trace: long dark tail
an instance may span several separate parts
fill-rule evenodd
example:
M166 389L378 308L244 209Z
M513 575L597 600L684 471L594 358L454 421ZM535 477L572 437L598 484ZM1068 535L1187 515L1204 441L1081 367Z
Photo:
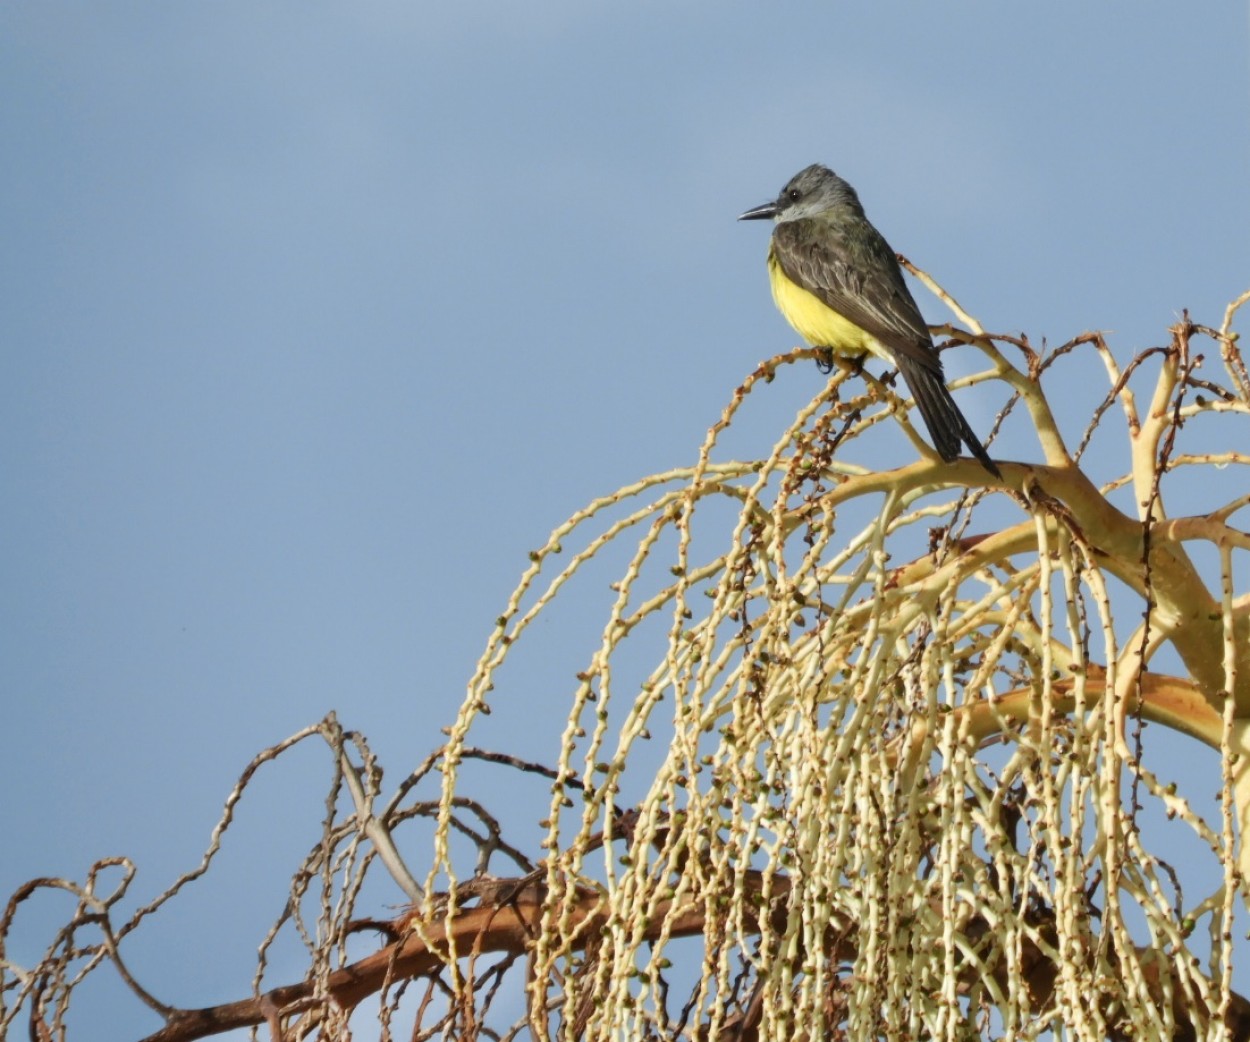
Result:
M1001 473L972 430L950 394L940 372L923 366L905 356L899 355L896 362L924 420L938 453L948 463L957 458L962 443L967 445L973 456L995 477L1001 478Z

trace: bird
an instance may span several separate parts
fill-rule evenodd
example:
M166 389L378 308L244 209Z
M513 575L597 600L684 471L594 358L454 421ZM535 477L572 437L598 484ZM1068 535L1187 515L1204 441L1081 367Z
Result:
M948 463L957 459L962 442L995 478L1002 475L952 398L946 385L941 360L922 316L906 284L896 254L867 217L854 187L826 166L813 163L791 178L775 200L745 211L738 220L772 219L775 223L767 258L773 301L792 327L812 346L861 359L870 352L898 368L919 409L940 457Z

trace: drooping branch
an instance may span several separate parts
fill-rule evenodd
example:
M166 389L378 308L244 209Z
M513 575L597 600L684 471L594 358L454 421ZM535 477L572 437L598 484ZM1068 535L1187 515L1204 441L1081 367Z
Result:
M813 352L802 350L764 362L738 389L691 464L631 484L577 512L538 549L496 622L446 746L416 767L388 799L368 743L330 718L256 757L230 796L203 863L114 930L115 900L78 887L81 906L36 972L4 968L0 1030L27 1006L35 1034L55 1035L81 979L109 960L166 1024L152 1039L196 1038L264 1022L274 1038L335 1037L374 995L384 1031L405 1000L418 1037L596 1039L750 1042L758 1038L952 1037L1065 1029L1080 1037L1200 1037L1213 1020L1248 1039L1246 1003L1232 988L1235 904L1247 900L1250 783L1250 595L1236 585L1250 536L1233 525L1250 496L1209 480L1207 509L1176 513L1191 475L1250 464L1230 443L1193 446L1184 424L1250 416L1250 396L1230 313L1220 331L1183 321L1167 343L1119 366L1101 334L1084 334L1052 351L1036 351L1026 338L989 335L967 315L944 333L991 363L959 384L1010 390L1000 423L1022 402L1043 462L1000 460L1001 482L972 461L941 464L906 421L907 403L889 377L838 369L757 459L721 459L723 438L765 387ZM318 733L332 752L322 832L294 873L289 900L262 944L253 997L209 1009L179 1010L143 990L121 961L121 941L207 871L254 772ZM530 629L588 573L625 543L597 641L558 668L571 686L547 764L483 754L470 743L486 712L533 714L533 685L550 686L545 661L525 663ZM1198 738L1220 761L1216 805L1146 766L1142 719ZM1084 358L1105 369L1108 391L1080 438L1065 438L1045 384ZM503 767L539 784L523 810L503 815L483 801L475 772ZM894 470L873 469L861 441L897 419L923 458ZM299 984L267 987L269 952L284 931L306 945L309 975ZM416 904L398 920L358 918L366 875ZM529 1010L502 1030L490 1017L506 982ZM1218 343L1225 377L1200 371L1199 338ZM346 958L366 928L382 931L384 946L363 958ZM1095 451L1123 469L1098 486L1085 467ZM400 831L424 821L419 865ZM22 893L0 922L0 945L31 893ZM1124 422L1113 454L1104 441L1117 416Z
M486 903L459 911L451 920L416 921L406 915L388 925L398 938L378 951L331 974L324 995L310 981L279 987L249 999L207 1009L173 1011L164 1027L143 1042L186 1042L237 1029L295 1016L282 1028L284 1037L303 1037L321 1018L324 1004L348 1012L367 997L406 979L443 973L451 950L482 955L505 952L523 954L530 948L543 920L544 895L530 877L494 880ZM1035 1017L1045 1014L1059 974L1053 958L1054 935L1048 911L1035 908L1027 912L1029 931L1039 939L1025 943L1018 971L1026 984ZM979 956L974 964L958 954L959 977L966 982L988 972L1005 988L1009 971L994 943L995 929L986 919L973 916L959 926L966 948ZM701 936L707 928L705 903L693 897L683 902L660 901L644 931L648 939ZM604 894L582 889L562 911L572 926L573 946L580 950L601 942L612 911ZM1176 1040L1202 1038L1214 1011L1178 992L1169 996L1178 1028ZM858 947L854 923L842 922L826 933L824 957L832 963L852 963ZM786 933L786 902L791 890L785 876L769 881L770 906L760 912L771 920L771 930ZM1224 1017L1231 1042L1250 1041L1250 1001L1235 994ZM753 1027L749 1021L728 1025L719 1037L728 1042ZM766 891L762 873L749 873L749 892L759 897ZM1149 999L1157 1004L1169 1001L1156 974ZM709 1037L697 1026L691 1032L696 1039ZM1116 1032L1109 1037L1129 1041L1130 1035ZM1114 1010L1107 1010L1108 1021L1115 1022Z

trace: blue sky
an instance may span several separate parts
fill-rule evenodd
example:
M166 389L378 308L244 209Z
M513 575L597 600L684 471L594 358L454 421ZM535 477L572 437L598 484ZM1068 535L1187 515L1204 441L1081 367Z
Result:
M1119 358L1161 341L1183 307L1210 325L1250 282L1250 32L1245 5L929 4L734 5L187 3L50 3L0 6L0 474L0 690L3 698L0 893L38 874L80 878L94 858L122 853L136 858L142 899L195 863L230 785L254 752L335 709L399 776L434 748L529 549L577 507L642 475L693 460L703 435L746 372L796 341L769 301L763 262L766 228L734 222L810 161L826 162L850 180L891 244L932 273L990 328L1060 342L1089 328L1108 329ZM311 751L268 774L245 809L218 888L187 899L164 943L191 929L203 940L185 959L154 948L149 969L168 1001L196 1005L240 996L259 932L280 907L290 867L315 835L327 766ZM762 453L820 380L779 382L757 431ZM529 694L535 748L560 727L566 691L537 683ZM987 430L1000 401L981 390L959 396L974 428ZM127 1001L113 1014L124 1035L154 1030L156 1020ZM1028 459L1036 447L1011 431L994 454ZM918 288L920 307L933 322L947 318Z

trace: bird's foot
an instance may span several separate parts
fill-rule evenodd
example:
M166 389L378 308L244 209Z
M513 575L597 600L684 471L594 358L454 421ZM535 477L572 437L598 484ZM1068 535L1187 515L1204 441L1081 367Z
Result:
M851 356L839 353L833 348L825 346L815 348L818 368L823 374L829 374L836 365L846 372L848 376L857 377L862 374L867 357L866 353Z

